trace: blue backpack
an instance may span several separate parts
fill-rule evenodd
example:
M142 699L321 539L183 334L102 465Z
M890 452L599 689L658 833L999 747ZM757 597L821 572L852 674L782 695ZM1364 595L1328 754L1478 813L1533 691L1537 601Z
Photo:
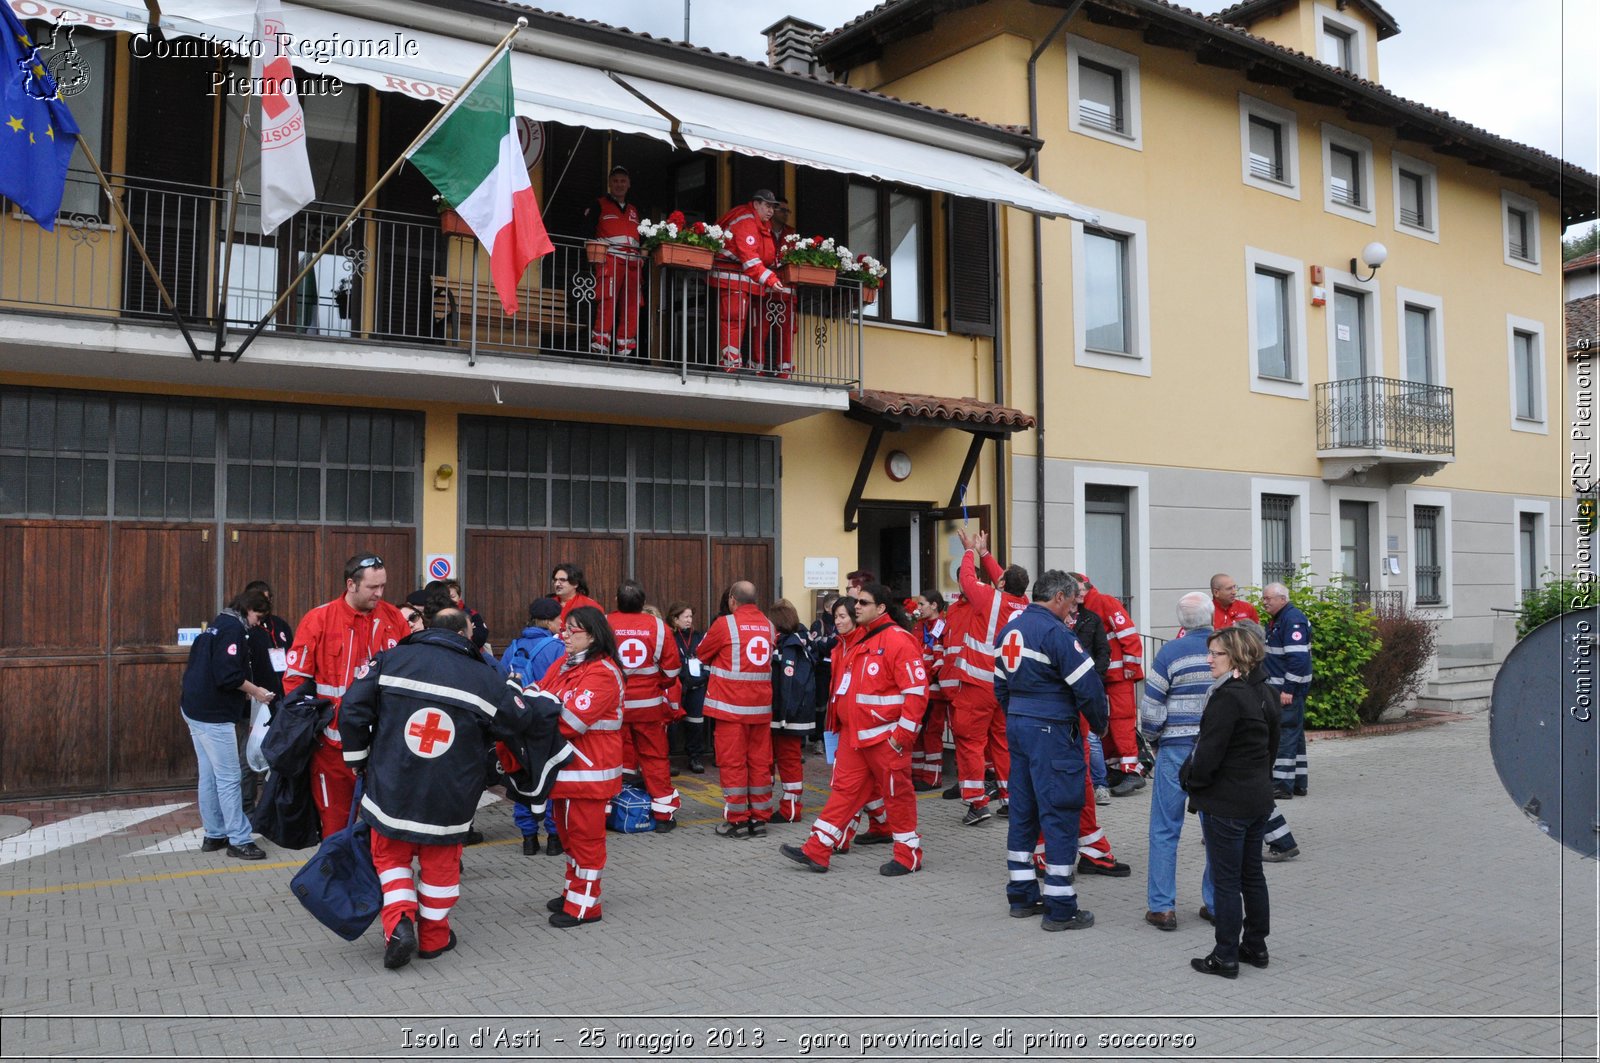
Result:
M656 823L651 808L651 799L649 793L636 786L629 785L623 787L619 794L611 799L607 823L608 830L624 833L635 833L652 832L656 830Z

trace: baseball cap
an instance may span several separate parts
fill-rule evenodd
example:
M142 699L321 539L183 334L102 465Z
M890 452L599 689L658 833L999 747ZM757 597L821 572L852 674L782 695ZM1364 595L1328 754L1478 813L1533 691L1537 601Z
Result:
M530 619L534 621L557 619L561 614L561 606L555 599L548 597L541 597L530 603L528 611Z
M419 610L423 609L431 598L438 592L431 592L424 588L412 592L405 598L405 603Z
M620 164L616 164L608 172L608 176L612 175L621 174L627 176L631 176L627 168Z
M762 201L775 204L778 202L777 198L771 190L767 189L758 189L751 195L751 202Z

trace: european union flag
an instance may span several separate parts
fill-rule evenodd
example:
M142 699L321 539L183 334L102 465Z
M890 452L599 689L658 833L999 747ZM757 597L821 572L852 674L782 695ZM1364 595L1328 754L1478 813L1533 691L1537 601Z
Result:
M55 82L10 5L0 0L0 194L14 201L45 230L53 230L79 128L58 95Z

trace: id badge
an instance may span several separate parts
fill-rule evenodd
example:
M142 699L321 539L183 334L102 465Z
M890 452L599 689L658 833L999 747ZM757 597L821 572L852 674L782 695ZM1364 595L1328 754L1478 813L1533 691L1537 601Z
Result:
M281 673L286 672L287 668L287 658L286 651L282 648L278 647L269 648L269 660L273 671Z

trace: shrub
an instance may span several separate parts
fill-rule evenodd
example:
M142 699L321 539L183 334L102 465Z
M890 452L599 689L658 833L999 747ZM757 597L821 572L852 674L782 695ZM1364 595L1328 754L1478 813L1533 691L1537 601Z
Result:
M1545 621L1567 612L1591 608L1600 603L1600 596L1596 592L1596 582L1592 579L1551 579L1538 589L1529 592L1524 596L1517 623L1517 636L1520 640Z
M1312 575L1309 564L1303 564L1293 578L1286 580L1291 603L1304 612L1312 627L1313 680L1307 697L1305 723L1308 728L1345 729L1360 725L1360 709L1367 696L1363 670L1382 647L1370 609L1355 602L1353 593L1342 577L1323 587L1314 587L1310 581ZM1253 601L1267 626L1272 622L1258 594Z
M1414 612L1403 610L1374 613L1374 632L1381 641L1380 649L1367 663L1361 675L1368 693L1357 711L1362 723L1376 723L1384 712L1419 692L1427 678L1437 634L1435 625Z

